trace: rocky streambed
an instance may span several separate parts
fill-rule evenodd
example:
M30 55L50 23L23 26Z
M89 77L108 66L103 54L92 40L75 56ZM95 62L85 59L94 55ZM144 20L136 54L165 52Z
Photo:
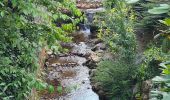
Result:
M98 87L91 83L91 78L96 74L94 74L96 70L97 64L100 60L105 59L110 59L112 58L109 53L106 52L106 46L100 40L96 38L96 34L95 33L91 33L90 29L85 26L84 24L82 30L73 34L73 43L61 43L61 46L69 49L69 52L64 54L60 54L54 55L56 54L49 53L48 58L45 63L46 63L46 69L45 80L55 88L53 93L48 93L50 92L46 91L41 92L40 100L99 100L99 95L94 92L93 90L97 88L99 88ZM87 18L90 23L93 21L93 14L97 12L103 11L103 9L97 8L95 9L83 9L82 11L86 12L87 14ZM80 1L78 5L82 5ZM95 91L98 92L99 90ZM100 4L100 2L97 3Z
M46 70L46 79L48 83L53 85L55 88L55 92L50 94L51 93L46 92L42 93L41 98L41 100L99 100L99 96L93 91L93 87L90 81L90 80L92 76L93 78L95 69L97 66L96 64L102 59L108 59L110 58L109 54L105 53L106 47L100 40L96 39L91 39L87 37L86 38L84 34L77 34L81 40L80 41L76 41L76 43L62 43L62 46L64 46L68 48L71 48L69 53L56 55L50 54L49 53L49 57L46 62L47 67ZM62 91L59 91L58 87L60 87ZM78 40L75 35L76 40Z

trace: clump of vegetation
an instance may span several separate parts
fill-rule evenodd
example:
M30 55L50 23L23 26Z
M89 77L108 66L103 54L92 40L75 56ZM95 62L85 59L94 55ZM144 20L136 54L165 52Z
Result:
M133 13L131 10L130 6L123 0L114 0L114 8L112 8L113 4L110 8L112 9L107 9L107 11L103 14L106 16L102 17L100 16L95 18L99 18L102 19L100 23L100 32L97 36L104 41L104 42L110 46L110 50L111 50L114 56L115 54L117 58L113 62L109 61L104 61L100 63L99 63L96 74L96 81L97 81L101 82L101 86L102 86L104 90L108 92L107 95L110 99L116 99L114 98L121 99L131 99L132 97L132 86L134 85L133 81L135 80L136 75L135 73L137 69L137 65L135 64L136 52L136 40L135 35L133 29L133 21L135 18Z
M70 16L80 16L81 12L76 9L75 3L69 3L68 0L57 1L53 0L2 0L0 3L0 23L1 21L0 30L0 37L1 35L0 45L0 99L5 100L21 100L28 99L32 88L42 89L43 88L50 87L50 90L53 90L52 87L36 79L37 75L37 69L39 66L39 60L38 56L43 46L48 45L49 47L54 46L56 51L60 50L59 41L63 41L68 42L71 38L68 37L68 32L73 31L77 22L80 20L76 19L72 19L72 17L68 16L59 10L64 7L69 8L72 15ZM56 27L54 22L58 19L71 19L72 22L62 25L62 27Z
M169 28L166 26L169 26L169 19L167 18L158 21L157 20L153 20L160 24L161 25L156 25L156 27L157 27L161 26L158 34L156 36L155 34L155 39L156 39L161 43L159 44L153 45L150 47L147 48L149 49L144 52L144 57L145 57L143 62L140 68L138 80L139 78L140 82L139 83L143 81L145 81L149 79L154 79L152 80L153 84L152 91L150 94L151 98L163 100L165 100L169 99L169 96L167 95L166 94L167 91L165 90L168 90L166 86L167 86L168 82L167 83L168 77L168 73L164 73L166 72L168 68L163 62L165 62L169 61L169 37ZM158 16L162 16L162 18L167 17L165 16L169 16L165 14L169 12L169 8L170 6L167 4L157 4L158 6L148 10L148 13L153 14L157 14L155 15ZM162 25L161 23L165 24L166 25ZM161 68L162 66L163 68L163 69ZM163 72L163 77L162 75ZM164 14L166 15L163 15ZM163 26L165 27L162 27ZM159 76L161 77L158 77Z
M132 98L132 94L133 78L134 72L131 72L135 70L130 69L130 68L135 65L127 64L125 63L127 62L119 61L114 61L104 60L106 61L101 61L98 65L96 74L95 81L100 82L100 84L103 88L108 99L119 99L121 100L128 99L130 100Z

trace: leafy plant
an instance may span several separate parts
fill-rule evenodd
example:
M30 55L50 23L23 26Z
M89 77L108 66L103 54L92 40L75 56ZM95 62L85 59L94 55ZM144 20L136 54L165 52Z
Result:
M170 10L170 5L166 4L160 4L160 6L159 7L155 7L151 9L148 10L149 13L154 14L161 14L168 13Z
M96 75L95 78L95 81L100 82L100 86L102 87L108 99L120 99L122 100L127 99L131 99L132 93L132 91L133 77L132 77L134 74L135 73L133 69L130 69L131 66L135 66L134 65L126 64L126 62L122 62L121 60L112 61L106 60L102 61L98 64Z
M96 76L95 78L97 83L98 82L102 84L101 85L106 93L106 96L110 99L119 99L123 100L132 98L132 86L136 76L137 66L135 63L136 53L136 42L135 35L133 29L133 21L135 17L132 10L131 9L130 5L126 5L128 4L123 0L110 0L110 4L108 4L108 8L106 8L106 12L101 13L97 16L96 17L96 22L100 27L99 34L98 32L98 37L104 41L108 46L109 44L109 49L113 54L116 58L115 61L104 61L100 62L97 69Z
M55 45L54 51L61 51L62 48L60 47L59 42L64 41L62 42L67 42L72 39L67 35L71 32L75 30L76 24L80 21L79 18L72 19L72 16L80 16L81 12L77 9L76 10L76 6L72 1L71 3L66 0L59 1L53 0L0 0L0 23L1 21L0 30L0 37L1 35L0 44L0 99L5 100L19 100L28 99L31 92L32 88L36 88L38 91L45 88L49 88L50 91L53 92L53 87L48 85L45 83L36 79L37 75L37 70L39 66L39 58L38 56L40 52L42 47L48 45L48 49ZM68 19L73 20L69 23L61 23L63 27L59 27L54 23L57 19L68 20ZM69 16L60 10L62 8L70 8L71 15Z
M129 2L129 4L138 2L140 0L125 0L128 4Z
M62 86L58 86L57 89L58 92L61 93L63 92L63 90Z
M135 35L133 32L133 21L135 18L133 13L132 11L129 15L128 10L130 13L130 7L126 5L125 1L123 0L119 1L114 1L115 3L115 8L109 9L104 13L98 16L100 17L96 18L99 22L97 23L100 25L100 29L99 32L98 37L104 41L105 41L105 43L109 45L113 53L116 54L121 55L122 59L123 57L127 60L124 61L130 62L132 61L128 61L134 59L136 47ZM108 16L103 16L106 15Z
M169 81L170 83L170 77L169 79L170 71L170 62L162 62L164 63L160 63L160 65L162 68L162 76L157 76L152 79L152 80L158 87L153 89L151 92L151 97L153 98L157 98L161 100L169 100L170 98L170 94L167 92L170 92Z
M161 71L159 65L159 63L163 62L167 60L168 60L169 56L167 55L165 54L167 53L163 53L161 48L158 48L154 46L152 47L151 47L144 52L144 55L142 63L139 69L139 72L137 76L138 76L138 81L141 82L146 80L151 79L156 76L159 75L160 75Z

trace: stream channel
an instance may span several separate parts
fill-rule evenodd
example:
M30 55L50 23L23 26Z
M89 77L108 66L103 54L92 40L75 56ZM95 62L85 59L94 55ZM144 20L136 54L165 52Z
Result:
M101 55L104 51L106 48L104 44L99 40L96 38L96 34L91 32L90 30L90 26L89 25L85 23L80 25L80 31L76 32L73 36L73 43L63 43L61 44L62 46L70 49L69 53L56 55L50 54L48 59L46 62L48 66L46 75L47 79L46 79L48 83L53 85L55 88L55 92L50 94L46 92L43 92L41 96L40 100L99 100L99 96L93 91L90 79L92 73L96 66L96 63L100 61L101 57L105 57L105 55ZM93 21L93 16L96 12L101 11L103 11L102 7L97 9L92 9L84 10L84 13L85 11L87 18L89 24ZM89 62L94 62L92 63L88 65ZM59 91L63 91L60 94ZM60 86L60 88L57 87Z

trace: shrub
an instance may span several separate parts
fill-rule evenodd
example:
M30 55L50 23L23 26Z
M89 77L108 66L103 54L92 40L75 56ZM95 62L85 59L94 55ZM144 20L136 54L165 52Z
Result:
M111 99L115 99L115 98L123 100L130 99L131 99L133 93L132 92L132 85L134 85L133 81L135 80L137 68L135 64L136 52L136 40L135 35L133 29L133 21L135 18L134 14L129 5L123 0L110 0L110 2L114 2L114 8L110 7L112 9L107 9L107 11L103 13L105 15L103 16L99 16L95 17L103 20L99 20L100 32L97 36L104 41L104 42L110 46L110 48L109 48L113 53L113 54L117 56L116 60L112 62L113 61L102 61L98 66L96 74L95 80L100 82L102 87L107 93L106 95Z
M58 10L64 7L71 9L71 16L78 16L82 14L71 1L69 4L68 0L63 0L60 2L53 0L0 0L0 21L1 22L0 29L0 38L1 36L0 43L0 100L22 100L27 99L33 87L40 89L47 87L47 84L41 82L36 79L36 72L39 65L38 60L38 56L41 49L44 45L48 45L49 47L54 46L56 47L55 50L60 50L57 48L60 48L58 42L62 41L68 42L71 39L67 37L69 32L74 31L76 23L80 20L76 19L73 19L65 14ZM55 23L54 23L56 19L69 19L73 20L69 24L62 27L56 27Z
M120 60L114 61L104 60L106 61L101 61L98 65L96 74L95 79L95 81L100 82L103 89L106 93L109 98L109 99L118 98L121 100L130 99L132 94L132 87L133 81L132 83L134 73L135 73L133 69L131 69L131 66L135 66L133 65L127 64L124 62Z

